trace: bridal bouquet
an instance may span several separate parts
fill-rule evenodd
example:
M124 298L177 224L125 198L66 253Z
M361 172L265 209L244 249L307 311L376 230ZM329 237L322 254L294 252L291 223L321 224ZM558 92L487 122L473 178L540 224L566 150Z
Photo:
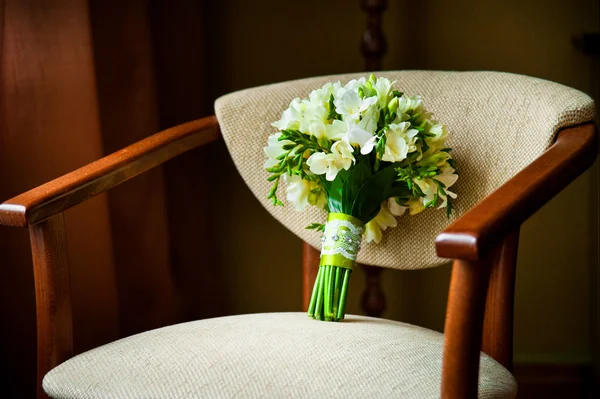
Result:
M344 318L349 278L363 239L368 242L381 242L383 230L397 225L396 217L408 212L412 216L428 208L445 208L449 216L456 195L448 189L457 181L456 167L450 153L451 149L445 146L447 131L445 126L432 119L432 114L425 109L419 96L411 96L394 89L395 82L373 76L352 80L343 87L339 82L325 84L322 88L312 91L307 99L294 99L279 121L271 124L280 131L268 137L268 145L264 150L268 158L265 167L273 184L268 194L274 205L284 205L276 194L282 177L286 185L286 198L300 212L310 205L326 209L328 214L326 224L314 223L306 228L323 231L320 265L307 315L318 320L338 321Z

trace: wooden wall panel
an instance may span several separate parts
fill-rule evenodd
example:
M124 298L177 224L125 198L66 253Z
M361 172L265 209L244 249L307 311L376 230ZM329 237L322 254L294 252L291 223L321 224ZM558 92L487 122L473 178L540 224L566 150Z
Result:
M224 145L221 141L183 155L165 165L171 253L171 263L176 290L183 307L183 319L190 320L199 318L224 315L230 312L231 284L227 282L221 260L215 224L220 222L220 215L215 212L220 201L219 187L221 176L215 172L215 166L222 169L224 162L231 162ZM156 66L161 128L165 128L213 113L212 104L206 93L207 80L206 71L209 60L205 55L206 14L204 2L196 0L150 0L150 7Z
M165 204L164 181L162 167L146 173L108 192L118 288L121 334L123 336L174 323L179 320L179 312L173 288L169 257L168 225ZM120 0L91 0L90 5L97 76L102 132L105 153L110 153L159 131L159 113L157 101L154 61L149 20L148 0L135 0L124 2Z
M87 2L83 0L0 0L1 15L0 26L0 198L6 199L100 157L102 153ZM74 310L75 350L80 351L113 339L117 336L116 298L106 197L97 198L66 213L66 221ZM28 398L35 390L35 328L32 268L26 231L2 228L0 234L0 310L2 317L0 332L0 375L8 380L2 385L3 395Z

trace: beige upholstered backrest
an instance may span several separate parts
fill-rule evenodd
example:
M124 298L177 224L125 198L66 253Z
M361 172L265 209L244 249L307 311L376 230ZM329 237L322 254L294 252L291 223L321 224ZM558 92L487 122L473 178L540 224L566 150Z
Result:
M551 145L558 130L564 127L593 120L595 110L592 99L583 93L556 83L525 76L493 72L391 71L374 73L397 81L396 88L408 94L418 94L422 96L425 107L434 113L434 118L447 125L449 132L448 146L452 147L460 177L453 189L458 195L455 214L448 220L443 210L428 209L414 216L402 215L396 228L386 231L380 244L364 244L357 259L360 263L400 269L416 269L436 266L446 262L435 255L434 237L450 223L529 164ZM273 207L266 197L271 184L266 181L268 174L263 168L265 157L262 149L266 144L267 137L277 131L270 123L280 119L282 112L294 97L307 97L309 92L331 81L345 82L368 73L349 74L319 77L281 83L239 91L219 98L214 105L226 144L240 173L256 197L274 217L299 237L316 248L320 248L320 233L304 228L312 222L324 222L327 214L312 207L301 213L296 212L293 206ZM279 198L286 198L281 186Z

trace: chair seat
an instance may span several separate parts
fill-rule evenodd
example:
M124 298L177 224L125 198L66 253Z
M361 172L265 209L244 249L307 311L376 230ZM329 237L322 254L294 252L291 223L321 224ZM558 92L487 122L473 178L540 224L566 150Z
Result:
M349 397L388 398L439 398L440 392L443 334L401 322L358 316L349 316L341 323L313 321L303 313L268 313L217 318L185 323L154 330L126 338L78 355L50 371L43 380L44 390L53 398L144 398L253 397L300 397L304 398ZM509 371L487 355L481 354L479 398L513 398L516 394L516 383Z

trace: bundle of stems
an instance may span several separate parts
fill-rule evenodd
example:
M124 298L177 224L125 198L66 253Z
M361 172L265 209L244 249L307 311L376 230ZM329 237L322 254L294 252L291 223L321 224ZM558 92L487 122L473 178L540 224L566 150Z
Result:
M329 266L325 265L319 267L308 310L308 316L312 318L324 321L339 321L344 319L345 313L346 301L350 277L352 270L348 268L335 266Z

